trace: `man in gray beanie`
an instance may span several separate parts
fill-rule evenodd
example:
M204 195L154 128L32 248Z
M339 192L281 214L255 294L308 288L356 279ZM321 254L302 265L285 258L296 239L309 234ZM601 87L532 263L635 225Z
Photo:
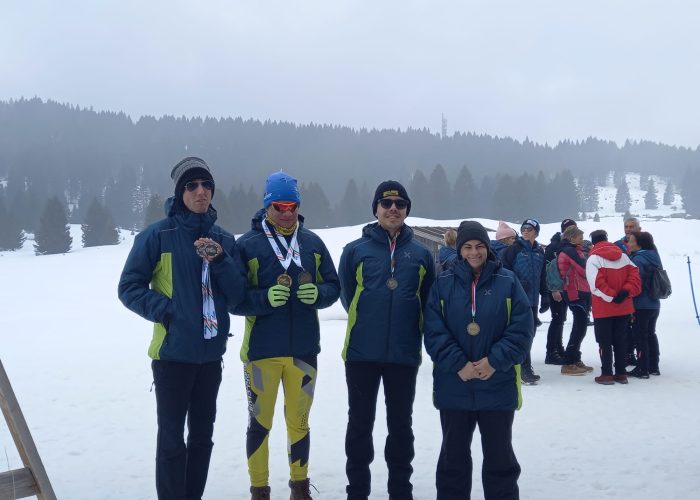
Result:
M215 224L216 212L211 206L215 183L207 164L201 158L187 157L172 168L171 177L175 184L174 196L166 201L167 217L149 226L137 235L124 267L118 286L119 298L127 308L154 323L153 336L148 352L151 358L156 399L158 430L156 460L156 488L159 499L201 499L205 487L213 444L212 439L217 397L222 375L222 360L229 334L229 310L243 300L246 287L246 278L233 236ZM188 429L187 443L183 440L185 421Z

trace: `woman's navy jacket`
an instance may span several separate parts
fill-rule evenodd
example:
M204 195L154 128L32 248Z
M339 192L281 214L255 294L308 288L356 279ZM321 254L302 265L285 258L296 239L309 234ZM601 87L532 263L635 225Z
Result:
M429 297L425 315L425 346L434 363L433 371L434 383L434 405L441 410L512 410L520 408L522 401L520 389L520 366L530 348L534 334L532 311L522 287L513 272L505 269L496 261L488 260L476 285L476 321L481 329L478 335L472 336L467 333L467 325L472 321L471 298L472 273L467 263L460 258L452 270L444 272L438 277ZM462 381L456 373L470 361L475 362L487 356L490 365L496 370L488 380L473 379L466 382Z
M387 287L387 281L391 276L391 260L388 233L376 223L363 227L362 237L346 245L343 250L339 266L341 286L341 301L348 314L348 325L342 356L345 361L359 361L392 363L414 366L420 365L422 348L423 312L429 290L434 280L434 265L432 256L426 247L414 240L412 229L404 224L398 236L394 254L395 264L395 277L399 285L393 291Z
M170 197L166 203L167 217L149 226L137 235L122 272L118 287L118 296L125 306L146 319L155 323L152 340L147 353L152 359L200 364L220 360L226 350L230 321L228 310L242 300L245 292L245 274L238 256L234 236L214 224L218 215L211 206L206 214L197 214L190 211L180 201ZM211 283L219 333L211 339L203 339L202 259L196 254L194 242L201 237L208 237L221 245L226 253L219 262L210 264Z
M247 268L248 286L245 300L233 309L234 314L245 315L245 334L240 353L241 360L245 362L274 357L293 357L316 356L320 351L320 329L317 310L329 307L338 299L340 287L336 269L327 248L318 235L303 227L303 216L299 216L299 226L297 238L303 268L312 275L312 281L318 288L318 300L312 305L303 304L297 297L298 281L297 274L302 271L292 262L287 271L293 280L289 300L283 306L273 307L268 300L268 289L277 284L277 277L285 272L269 242L262 228L262 221L266 211L262 208L252 219L252 229L240 237L237 243L240 255Z
M651 249L647 250L641 249L631 254L630 257L633 263L638 267L642 286L642 290L640 294L634 297L633 301L635 309L660 309L660 300L649 297L649 289L652 272L657 268L662 268L662 263L659 255L657 251Z

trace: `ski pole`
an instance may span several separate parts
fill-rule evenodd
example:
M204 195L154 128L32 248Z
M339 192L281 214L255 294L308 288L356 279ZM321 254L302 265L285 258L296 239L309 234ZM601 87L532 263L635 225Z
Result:
M690 263L690 258L688 255L687 260L689 275L691 290L691 296L692 296L697 320L699 325L700 325L700 315L698 314L698 310L697 303L695 297L691 267Z

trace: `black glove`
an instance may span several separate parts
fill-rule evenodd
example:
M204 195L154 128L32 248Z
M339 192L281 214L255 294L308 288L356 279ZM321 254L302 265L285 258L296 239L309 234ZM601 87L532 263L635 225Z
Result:
M540 306L539 311L540 314L544 313L548 310L550 309L550 300L548 295L543 295L542 297Z
M619 304L623 303L626 298L628 297L629 293L629 292L625 290L621 290L613 299L612 302Z

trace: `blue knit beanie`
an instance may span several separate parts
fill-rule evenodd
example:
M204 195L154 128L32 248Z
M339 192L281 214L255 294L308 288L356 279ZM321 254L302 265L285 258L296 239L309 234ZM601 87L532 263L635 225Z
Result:
M263 199L263 205L266 210L273 201L285 201L301 203L300 195L297 184L297 179L283 172L276 172L268 177L266 181L266 187Z

